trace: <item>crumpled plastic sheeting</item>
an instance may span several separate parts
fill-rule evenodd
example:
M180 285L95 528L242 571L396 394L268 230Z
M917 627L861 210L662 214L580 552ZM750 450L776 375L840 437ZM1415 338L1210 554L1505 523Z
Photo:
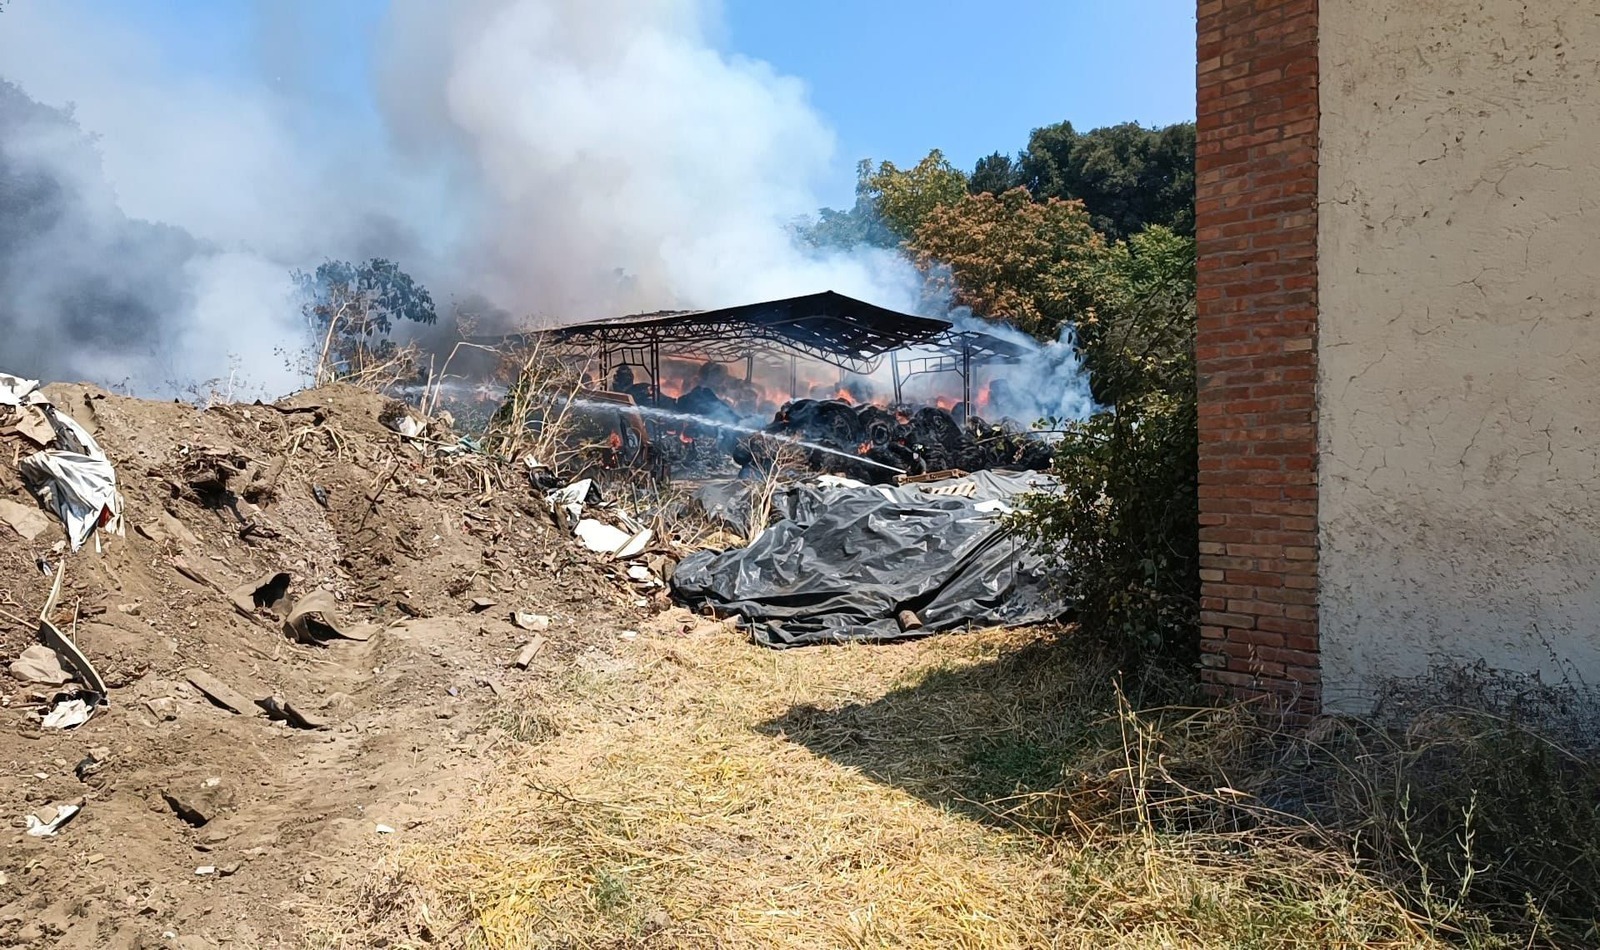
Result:
M7 374L0 373L0 405L17 407L28 405L47 403L46 399L38 390L39 384L37 380L29 380Z
M119 534L122 502L116 487L114 467L91 435L67 414L57 411L38 389L38 382L0 373L0 405L18 406L27 405L37 406L44 412L55 432L58 448L41 451L20 461L19 470L25 482L44 506L54 510L66 526L71 548L75 552L102 526Z
M981 472L960 479L922 485L857 487L797 485L776 492L772 504L779 518L746 549L692 554L678 565L672 577L673 594L693 607L708 603L751 624L755 641L773 648L853 640L889 641L973 626L1018 625L1061 617L1069 608L1045 575L1041 559L1007 528L995 503L1009 504L1024 492L1050 490L1055 483L1048 475ZM902 609L915 612L925 626L904 632L895 618ZM972 494L936 494L928 489L969 482ZM725 494L717 501L736 509Z

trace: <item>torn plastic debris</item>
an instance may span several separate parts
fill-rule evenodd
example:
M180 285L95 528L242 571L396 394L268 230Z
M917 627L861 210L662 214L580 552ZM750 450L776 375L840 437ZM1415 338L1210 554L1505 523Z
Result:
M1049 620L1064 614L1068 606L1043 572L1042 559L1015 536L1002 514L1021 493L1051 490L1055 481L1041 474L1012 475L985 470L965 477L959 491L941 490L941 483L864 487L807 484L787 486L774 493L771 504L777 520L745 549L691 554L678 565L670 582L675 597L693 607L708 606L751 623L756 642L775 647L856 640L894 640L972 626L1012 625ZM909 610L922 625L902 624L900 616Z
M49 806L36 813L26 815L26 834L36 837L52 837L81 810L81 804L61 804Z
M521 629L529 631L541 631L548 630L552 623L551 616L522 611L512 611L511 618L514 625Z
M42 414L51 427L57 448L43 450L22 460L18 467L24 481L44 506L55 511L66 526L71 549L75 552L102 526L113 533L121 534L122 500L116 489L115 472L109 460L90 434L66 413L58 411L38 389L38 382L0 373L0 405Z
M43 718L40 726L47 729L56 728L63 729L74 728L87 722L93 716L94 706L81 698L61 698Z
M530 484L538 490L548 491L558 486L559 482L553 470L533 455L529 454L522 458L523 465L527 468Z
M631 535L622 530L594 519L581 519L574 531L587 548L598 553L609 554L618 559L624 559L634 557L642 553L653 537L651 529L643 529Z
M574 530L582 519L582 512L584 504L597 504L603 499L592 479L581 479L562 488L547 492L546 499L552 513L565 530Z
M414 438L421 434L427 426L404 402L397 400L390 400L379 413L378 419L381 424L407 438Z
M599 490L592 479L585 478L574 482L562 488L547 493L546 498L551 505L590 504L597 504L602 500Z

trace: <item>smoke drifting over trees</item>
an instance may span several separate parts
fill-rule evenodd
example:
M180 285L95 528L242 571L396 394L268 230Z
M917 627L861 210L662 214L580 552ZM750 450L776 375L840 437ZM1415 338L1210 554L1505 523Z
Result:
M807 103L802 85L758 62L720 53L707 38L715 5L701 0L477 0L448 4L395 0L376 46L376 116L371 126L325 127L294 75L294 58L272 64L290 76L277 84L196 80L166 68L141 26L104 5L29 0L7 6L0 32L0 75L12 81L0 102L0 235L0 332L29 342L8 348L8 369L50 377L86 377L151 393L227 372L230 355L258 388L283 391L298 381L277 351L303 334L289 273L329 259L395 259L445 301L475 293L513 315L569 319L664 307L714 306L830 288L903 309L915 305L919 278L899 255L885 249L802 249L784 225L817 206L810 187L832 158L832 134ZM316 26L313 4L263 4L258 41Z

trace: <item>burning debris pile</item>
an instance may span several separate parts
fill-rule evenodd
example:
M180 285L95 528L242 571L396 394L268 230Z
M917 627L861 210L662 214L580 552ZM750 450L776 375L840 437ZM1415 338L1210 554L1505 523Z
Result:
M760 466L774 458L781 446L799 444L811 469L842 474L869 483L886 482L897 472L909 476L956 470L969 472L993 469L1041 470L1049 467L1053 456L1049 443L1012 421L991 424L978 417L937 407L854 405L842 399L821 400L803 399L785 403L765 430L737 443L733 455L740 464Z
M721 475L718 463L732 460L745 472L770 471L781 455L791 465L801 456L806 467L870 482L956 471L1044 469L1053 459L1049 442L1011 419L988 423L978 413L1036 419L1074 415L1078 403L1067 397L1083 384L1067 344L1045 346L1005 328L901 313L830 292L705 311L666 311L556 326L504 339L540 347L581 368L583 390L603 390L632 402L649 427L652 460L670 469L691 462L696 476Z

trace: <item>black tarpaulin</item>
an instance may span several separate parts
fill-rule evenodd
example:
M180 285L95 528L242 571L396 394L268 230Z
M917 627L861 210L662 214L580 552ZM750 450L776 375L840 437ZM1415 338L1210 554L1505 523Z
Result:
M774 648L853 640L888 641L972 626L1012 625L1047 620L1064 614L1066 606L1044 576L1039 558L1003 522L1010 505L1024 492L1049 489L1053 482L1046 475L981 472L958 479L899 487L822 484L794 485L778 491L772 500L777 519L748 548L691 555L679 564L672 578L674 595L694 608L709 603L721 614L736 616L751 624L756 641ZM905 609L914 612L925 626L904 632L896 618ZM718 501L731 502L723 489Z

